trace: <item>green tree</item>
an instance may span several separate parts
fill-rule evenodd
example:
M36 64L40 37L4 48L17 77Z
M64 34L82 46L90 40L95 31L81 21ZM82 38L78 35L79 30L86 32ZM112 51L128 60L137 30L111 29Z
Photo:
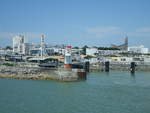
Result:
M12 47L10 46L6 46L6 49L12 50Z
M85 59L89 59L93 58L93 56L87 55L88 56L84 57Z
M79 49L79 47L75 46L77 47L73 47L73 49Z
M86 48L90 48L86 45L82 47L82 51L81 54L86 55Z
M121 50L119 48L107 47L98 47L98 50Z

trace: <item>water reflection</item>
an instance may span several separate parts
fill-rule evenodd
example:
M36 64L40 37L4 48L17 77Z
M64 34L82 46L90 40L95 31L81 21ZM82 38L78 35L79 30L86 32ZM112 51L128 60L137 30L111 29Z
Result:
M109 76L109 72L106 72L106 76Z
M136 83L136 77L135 73L130 73L131 81L132 83Z

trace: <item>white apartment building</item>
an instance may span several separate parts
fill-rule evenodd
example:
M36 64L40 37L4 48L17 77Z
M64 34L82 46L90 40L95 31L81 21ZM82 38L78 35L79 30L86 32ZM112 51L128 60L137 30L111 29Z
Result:
M95 56L96 53L98 53L98 49L96 48L86 48L86 55L93 56Z
M137 53L141 53L145 54L149 52L149 49L144 47L143 45L139 46L136 46L128 47L128 51Z
M99 50L96 48L86 48L86 55L94 56L98 55L99 56L105 56L109 55L118 54L125 51L120 50Z
M99 50L98 53L98 55L102 56L109 55L118 54L125 51L120 50Z
M16 53L20 54L24 54L24 50L22 50L26 47L24 47L25 45L24 44L25 42L24 35L18 35L14 37L13 38L13 52Z

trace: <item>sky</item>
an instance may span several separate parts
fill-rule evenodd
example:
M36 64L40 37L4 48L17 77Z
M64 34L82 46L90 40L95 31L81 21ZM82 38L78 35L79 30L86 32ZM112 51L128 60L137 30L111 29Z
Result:
M46 37L46 44L64 44L76 46L82 46L86 45L91 46L108 46L108 47L112 44L122 44L126 35L128 36L129 40L129 45L132 46L144 45L146 47L150 48L150 0L0 0L0 47L8 45L12 45L12 37L19 34L24 34L27 38L28 42L35 43L40 43L40 36L43 32Z

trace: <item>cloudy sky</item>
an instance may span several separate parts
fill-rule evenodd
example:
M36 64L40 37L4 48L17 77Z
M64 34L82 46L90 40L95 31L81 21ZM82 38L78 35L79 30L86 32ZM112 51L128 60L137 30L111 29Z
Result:
M0 47L12 44L12 37L22 32L27 37L29 42L35 43L39 43L40 39L40 34L45 32L46 38L46 43L53 44L70 44L74 46L81 46L85 45L96 46L110 46L112 43L117 44L122 44L126 35L129 37L129 46L140 45L144 45L150 48L150 0L0 0Z

